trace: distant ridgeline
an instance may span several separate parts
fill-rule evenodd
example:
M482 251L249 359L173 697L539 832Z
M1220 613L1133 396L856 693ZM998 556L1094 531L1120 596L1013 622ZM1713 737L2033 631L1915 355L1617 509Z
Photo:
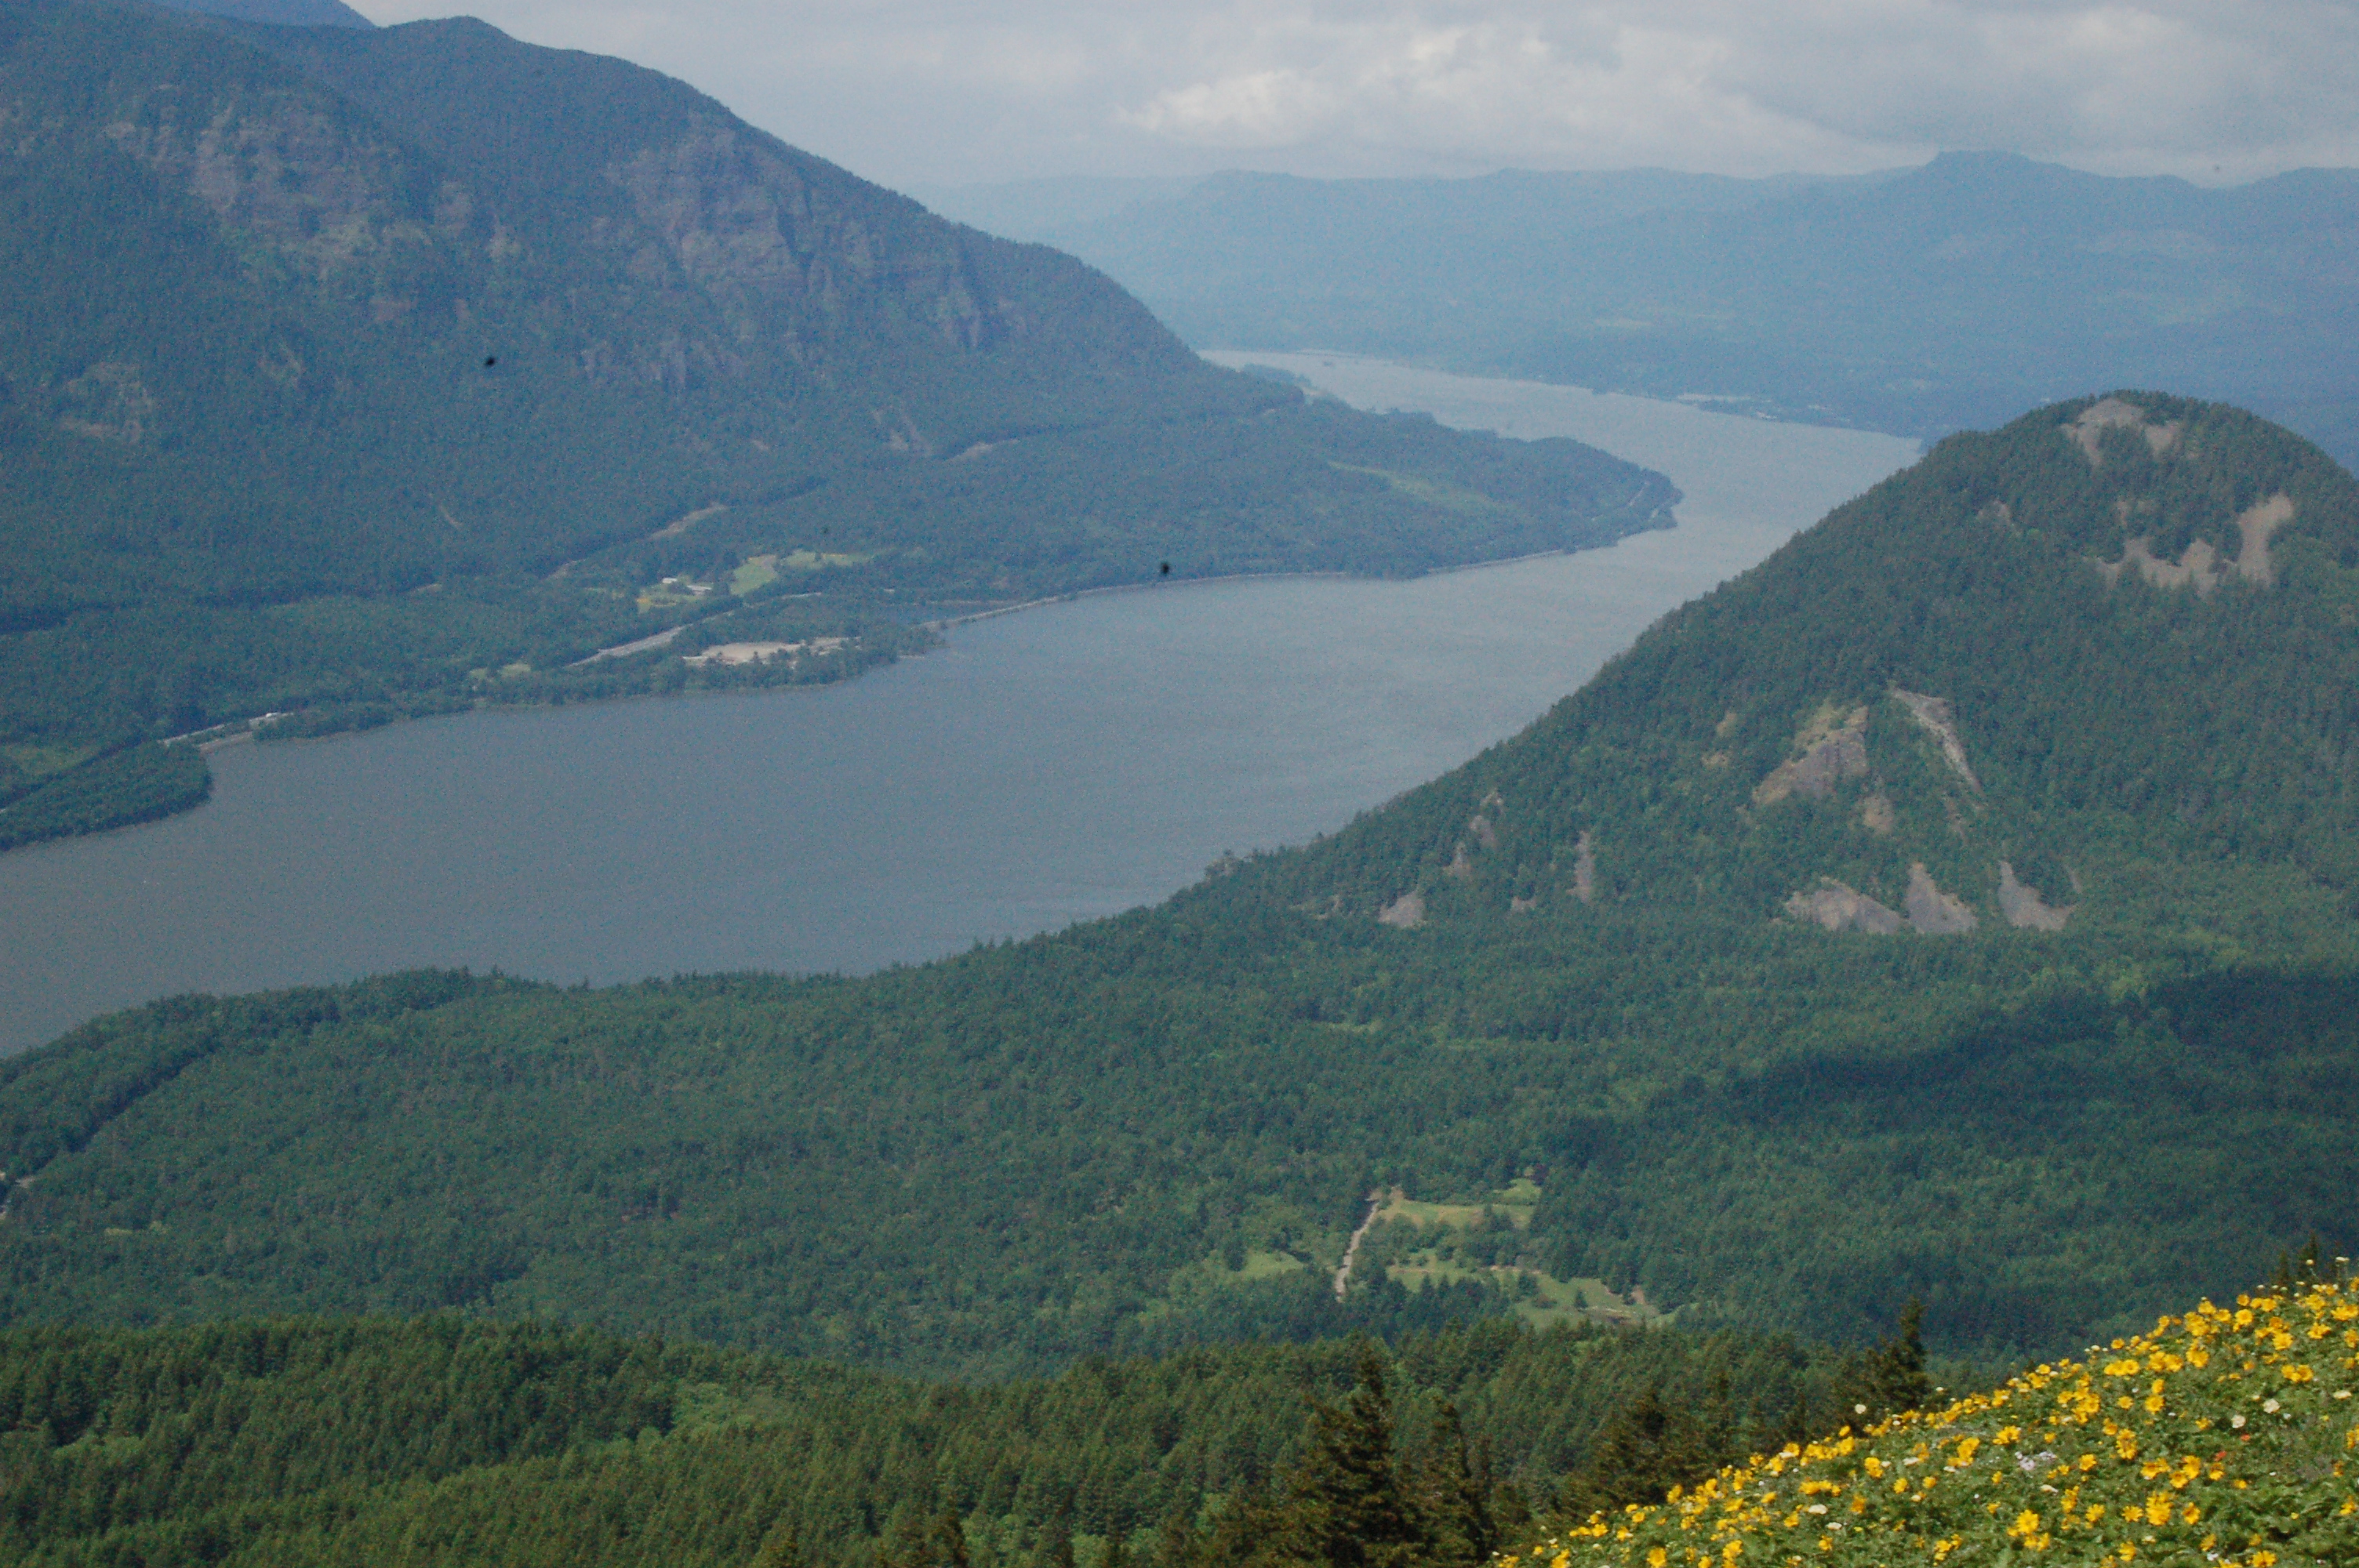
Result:
M1473 179L1319 179L1232 172L1177 189L1088 181L941 192L943 209L994 232L1048 241L1104 268L1201 348L1331 349L1698 401L1788 418L1844 423L1932 438L2097 384L2163 385L2253 406L2310 436L2345 464L2359 463L2359 411L2349 350L2359 287L2345 262L2359 213L2359 169L2308 169L2219 190L2176 179L2105 178L2004 154L1946 154L1924 167L1863 177L1743 179L1653 170L1502 173Z
M1204 364L1119 288L1068 256L967 231L752 129L685 85L617 60L519 45L476 21L275 28L82 0L0 2L0 844L153 814L202 795L204 769L142 754L139 744L277 712L283 735L474 703L838 676L920 641L923 618L1095 586L1274 569L1397 573L1601 542L1669 521L1669 481L1570 441L1514 442L1362 414Z
M155 1321L277 1312L471 1310L639 1327L915 1370L983 1375L1212 1339L1405 1332L1475 1313L1547 1323L1733 1322L1851 1342L1885 1333L1917 1296L1931 1343L1982 1354L2049 1353L2253 1278L2306 1234L2359 1251L2359 485L2305 441L2233 408L2132 392L2045 408L1995 433L1956 437L1716 592L1674 613L1532 729L1327 839L1224 867L1164 907L860 981L712 978L580 992L443 974L234 1000L188 999L103 1019L0 1067L0 1321Z

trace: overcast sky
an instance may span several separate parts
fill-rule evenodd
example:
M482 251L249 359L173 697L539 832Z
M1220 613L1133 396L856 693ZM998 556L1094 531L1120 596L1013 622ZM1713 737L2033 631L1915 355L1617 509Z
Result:
M1071 174L1173 175L1243 167L1316 175L1475 173L1495 169L1660 167L1731 173L1849 172L1917 162L1942 148L2001 148L2108 173L2170 172L2216 184L2307 165L2359 165L2359 0L1605 0L1602 3L1421 0L1014 0L990 6L929 0L482 0L474 13L524 40L615 54L683 78L781 137L888 184L960 183ZM359 0L359 9L384 24L452 13L448 0Z

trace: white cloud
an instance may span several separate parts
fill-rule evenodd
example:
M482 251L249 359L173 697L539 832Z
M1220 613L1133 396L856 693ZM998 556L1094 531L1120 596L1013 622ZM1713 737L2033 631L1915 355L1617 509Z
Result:
M1322 174L1654 165L1737 173L1854 170L1917 160L1944 147L2003 148L2098 169L2236 178L2306 164L2359 164L2359 14L2343 0L1796 0L1769 4L1728 0L1177 0L1151 12L1100 0L980 9L940 0L755 3L751 0L484 0L484 17L524 38L620 54L689 79L766 128L886 181L1010 178L1039 174L1187 172L1233 165ZM431 13L431 0L362 0L384 22Z

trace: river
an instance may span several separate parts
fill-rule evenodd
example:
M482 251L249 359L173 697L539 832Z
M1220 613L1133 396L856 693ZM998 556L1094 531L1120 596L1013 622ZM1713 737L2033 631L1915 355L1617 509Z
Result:
M1212 355L1289 368L1351 401L1523 437L1570 435L1669 474L1686 493L1676 527L1600 550L1395 582L1279 578L1092 597L958 627L943 648L837 687L462 715L330 740L219 751L212 802L160 824L0 855L0 1052L37 1044L96 1013L181 990L241 991L431 964L571 981L749 968L859 972L1038 932L1167 897L1223 852L1304 840L1457 763L1529 722L1665 611L1760 559L1799 528L1914 457L1912 441L1705 413L1683 406L1525 383L1473 380L1337 355Z

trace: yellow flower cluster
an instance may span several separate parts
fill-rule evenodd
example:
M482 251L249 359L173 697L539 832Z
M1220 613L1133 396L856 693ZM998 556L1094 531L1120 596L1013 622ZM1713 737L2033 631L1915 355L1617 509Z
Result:
M2209 1303L2077 1361L2042 1364L1992 1391L1747 1461L1657 1504L1602 1515L1495 1559L1494 1568L1729 1568L1733 1565L1958 1565L2050 1557L2061 1563L2201 1563L2225 1568L2287 1568L2359 1563L2359 1488L2347 1470L2359 1457L2359 1284L2317 1284L2239 1297L2233 1310Z

